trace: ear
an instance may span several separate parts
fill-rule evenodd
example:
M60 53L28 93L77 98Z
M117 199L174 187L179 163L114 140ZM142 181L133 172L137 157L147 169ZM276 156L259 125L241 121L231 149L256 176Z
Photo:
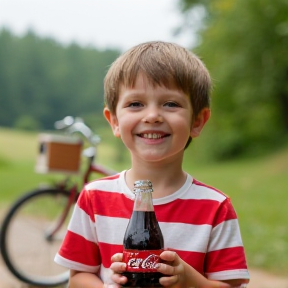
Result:
M112 114L108 108L106 106L103 111L104 116L110 125L112 129L113 133L115 137L120 137L120 134L118 122L116 115Z
M204 126L210 117L211 111L209 108L203 108L198 114L195 119L193 123L192 124L190 135L193 138L198 137L200 134Z

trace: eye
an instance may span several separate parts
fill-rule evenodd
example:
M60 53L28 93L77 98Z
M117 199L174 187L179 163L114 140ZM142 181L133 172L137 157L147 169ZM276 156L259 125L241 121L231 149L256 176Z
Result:
M132 102L127 105L127 107L133 107L131 108L135 107L136 108L141 107L144 105L139 102L135 101L136 102Z
M169 107L180 107L180 105L178 103L171 101L167 102L164 104L164 106Z

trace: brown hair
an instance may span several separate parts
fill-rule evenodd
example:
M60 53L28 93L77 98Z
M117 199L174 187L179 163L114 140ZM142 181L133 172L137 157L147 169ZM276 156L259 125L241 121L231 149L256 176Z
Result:
M112 114L115 114L117 105L120 86L133 87L136 79L139 73L143 73L153 85L163 85L168 88L171 83L175 84L178 89L189 95L193 110L194 118L204 108L210 106L210 101L211 79L208 71L200 59L194 54L188 50L176 44L159 41L155 41L140 44L132 48L117 58L108 71L104 81L104 91L105 103Z

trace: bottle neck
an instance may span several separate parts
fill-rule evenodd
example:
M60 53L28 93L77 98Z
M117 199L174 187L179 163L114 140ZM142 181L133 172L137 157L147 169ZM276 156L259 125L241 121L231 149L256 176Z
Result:
M133 211L145 211L149 212L150 211L154 211L154 209L152 197L152 193L151 192L147 192L139 191L135 193L135 198Z

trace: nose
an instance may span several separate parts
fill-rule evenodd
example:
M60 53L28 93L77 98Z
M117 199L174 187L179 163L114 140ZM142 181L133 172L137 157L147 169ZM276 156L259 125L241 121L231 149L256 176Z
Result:
M145 116L143 118L143 122L148 123L159 123L163 122L163 118L158 108L154 107L146 110Z

